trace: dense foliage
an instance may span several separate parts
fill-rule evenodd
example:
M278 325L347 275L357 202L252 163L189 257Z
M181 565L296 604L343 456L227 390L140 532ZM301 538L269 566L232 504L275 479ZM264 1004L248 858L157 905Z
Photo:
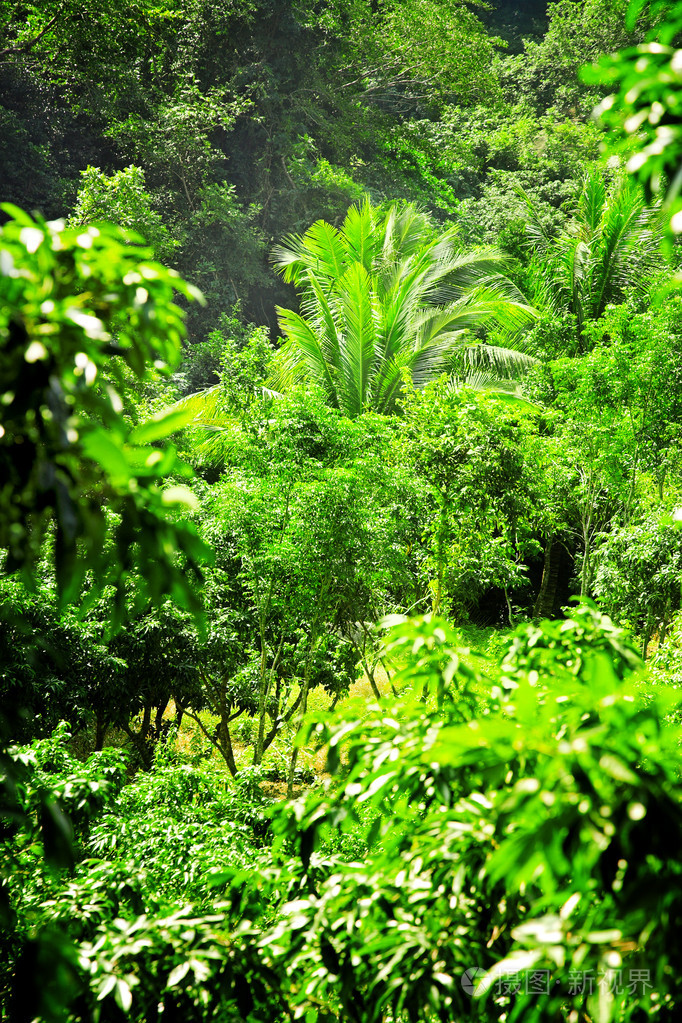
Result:
M0 11L0 659L0 1016L16 1023L192 1021L401 1023L468 1018L513 1022L677 1020L680 972L682 581L682 308L676 235L680 233L680 3L613 0L478 3L459 0L138 0L10 2Z

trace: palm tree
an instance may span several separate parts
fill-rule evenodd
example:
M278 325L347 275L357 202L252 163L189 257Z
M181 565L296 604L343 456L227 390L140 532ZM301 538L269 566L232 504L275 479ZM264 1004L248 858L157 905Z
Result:
M518 336L534 315L517 288L504 276L505 256L491 248L462 253L451 230L438 235L427 215L412 205L375 208L367 201L350 209L340 230L320 219L302 236L291 236L273 251L273 263L285 279L301 289L300 312L277 307L279 325L286 339L276 358L272 386L279 391L308 379L322 387L330 403L352 417L367 409L387 413L394 409L405 373L418 389L444 372L467 364L472 372L487 368L502 377L521 372L531 360L520 351L481 344L475 334L494 324L503 327L510 339Z
M584 352L583 328L588 321L599 319L609 303L623 301L626 297L643 298L650 290L653 282L663 265L660 246L662 236L660 208L646 206L640 189L625 177L618 178L608 190L599 171L592 171L585 176L570 219L564 231L556 238L547 233L530 198L519 190L527 211L527 234L533 253L531 276L536 307L558 316L569 313L575 318L576 343L573 354Z

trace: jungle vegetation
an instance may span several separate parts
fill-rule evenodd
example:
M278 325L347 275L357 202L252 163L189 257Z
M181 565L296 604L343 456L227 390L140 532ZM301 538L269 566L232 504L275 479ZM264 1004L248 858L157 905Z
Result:
M15 1023L332 1023L677 1021L679 1017L682 844L682 301L678 236L682 231L682 4L665 0L114 0L7 0L0 14L0 1017Z

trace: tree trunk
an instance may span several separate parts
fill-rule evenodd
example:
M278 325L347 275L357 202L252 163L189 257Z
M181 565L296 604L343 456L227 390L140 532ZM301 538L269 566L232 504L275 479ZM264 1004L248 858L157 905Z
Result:
M150 770L153 762L153 749L147 741L142 737L144 733L140 732L135 732L131 727L129 722L121 722L121 728L129 738L140 759L140 763L143 770Z
M445 539L447 524L447 492L443 495L441 504L439 528L436 549L436 564L437 572L432 604L432 615L439 615L442 598L443 585L445 566Z
M307 702L310 683L310 673L312 662L312 656L318 639L321 613L321 607L327 587L325 586L318 600L317 614L312 624L303 678L299 695L300 704L299 721L299 730L303 722L307 711ZM295 737L289 766L287 782L287 798L292 799L294 778L299 749Z
M555 606L560 570L562 551L562 544L552 537L546 543L541 587L534 608L534 618L548 618L553 616Z
M223 719L220 723L219 728L220 733L219 748L222 755L232 776L236 777L238 770L235 761L229 724L227 720Z
M142 740L146 742L149 736L151 725L152 707L151 703L145 703L143 710L143 718L139 734Z
M653 622L653 617L650 615L647 621L642 637L641 654L642 660L646 661L650 641L652 636L654 623Z
M98 712L96 718L95 751L101 751L103 748L104 742L108 728L108 724L105 719L103 713Z
M165 704L159 704L156 711L154 727L154 739L155 743L159 741L164 734L164 715L168 705L169 701L166 701Z
M591 545L589 537L586 534L583 539L583 560L580 577L581 583L580 596L584 598L589 596L590 583L591 579Z
M508 592L508 588L505 586L503 590L507 607L508 617L510 627L513 627L514 623L513 618L513 611L511 603Z
M253 755L253 766L260 765L263 755L263 748L265 733L265 720L267 701L269 674L267 670L266 659L266 653L267 649L262 629L261 632L261 641L262 645L261 656L261 670L259 684L258 704L257 709L258 729L256 742Z

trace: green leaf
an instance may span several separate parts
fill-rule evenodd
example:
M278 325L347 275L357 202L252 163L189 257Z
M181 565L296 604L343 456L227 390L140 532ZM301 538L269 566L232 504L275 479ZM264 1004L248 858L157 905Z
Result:
M104 470L118 484L125 483L131 479L131 467L121 446L103 429L96 429L84 433L80 441L84 454L100 465Z
M97 996L98 1000L102 1000L113 991L117 984L118 979L115 975L110 974L103 980L98 989Z
M138 444L148 444L167 437L173 433L189 425L194 420L194 413L192 408L186 407L179 408L175 406L157 414L153 418L137 427L130 436L131 443Z
M189 961L185 959L185 961L177 965L171 972L168 977L167 984L167 988L172 988L178 985L182 981L189 971L190 967Z
M132 1005L132 992L128 983L121 978L118 978L116 983L115 998L116 1002L123 1011L127 1013L130 1009Z

